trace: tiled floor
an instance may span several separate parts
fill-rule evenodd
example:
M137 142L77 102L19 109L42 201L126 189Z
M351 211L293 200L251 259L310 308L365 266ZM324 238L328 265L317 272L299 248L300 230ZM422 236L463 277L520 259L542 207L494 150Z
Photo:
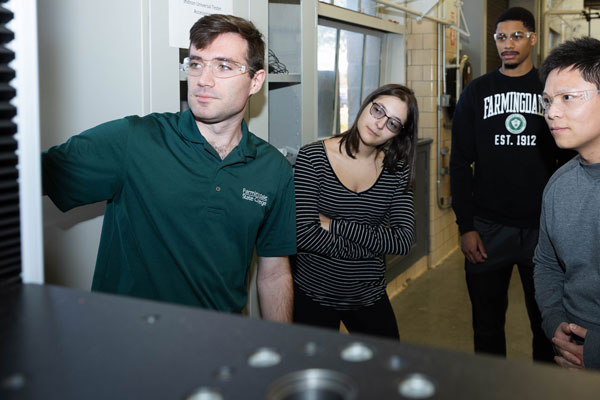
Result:
M471 315L471 306L467 291L464 274L464 259L461 252L457 250L435 269L429 270L414 281L410 282L406 288L391 300L397 317L402 341L469 352L473 352L473 339ZM507 358L518 359L531 359L531 334L521 285L516 266L511 281L509 292L509 306L506 325L507 345Z

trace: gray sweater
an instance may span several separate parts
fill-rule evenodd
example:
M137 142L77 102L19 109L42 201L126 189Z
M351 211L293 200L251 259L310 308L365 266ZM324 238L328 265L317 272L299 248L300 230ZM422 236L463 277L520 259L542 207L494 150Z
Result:
M548 337L552 338L560 322L575 323L589 330L584 341L584 363L587 368L600 369L600 164L584 164L577 155L557 171L549 181L544 191L540 227L539 239L534 258L534 279L536 294L536 299L542 314L544 331Z

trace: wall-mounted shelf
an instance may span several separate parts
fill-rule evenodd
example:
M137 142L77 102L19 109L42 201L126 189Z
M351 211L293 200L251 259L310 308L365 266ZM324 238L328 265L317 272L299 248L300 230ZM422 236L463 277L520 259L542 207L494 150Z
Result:
M289 74L273 74L271 73L268 75L269 83L281 83L300 84L301 82L301 74L297 73Z
M277 148L282 149L288 148L296 151L302 146L302 98L302 75L304 71L302 67L302 20L301 16L302 4L297 1L287 1L269 0L269 16L268 43L270 68L272 63L274 68L282 68L281 71L295 71L291 73L268 73L269 107L269 142Z
M268 10L263 25L269 27L266 31L268 59L265 69L269 71L266 82L268 125L268 141L277 148L298 150L302 145L316 140L317 128L317 18L318 0L267 0Z

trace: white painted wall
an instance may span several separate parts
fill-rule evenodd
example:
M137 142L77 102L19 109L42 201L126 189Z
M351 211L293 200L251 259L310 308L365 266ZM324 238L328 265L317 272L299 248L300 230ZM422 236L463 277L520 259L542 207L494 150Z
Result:
M485 1L479 0L463 0L462 10L468 25L470 36L461 35L460 39L461 53L468 55L473 71L473 78L481 76L485 70L485 52L486 18L486 12Z
M158 0L107 0L90 2L77 0L44 0L38 2L40 78L40 105L41 149L66 141L71 136L100 123L132 114L142 115L155 111L178 111L179 104L178 49L168 47L168 17L167 2ZM61 213L48 198L43 197L44 247L46 282L82 289L90 289L100 235L104 204L96 204Z
M168 46L168 2L164 0L112 0L92 1L70 0L38 0L40 79L41 150L44 150L100 123L133 114L143 115L153 112L179 111L179 96L178 49ZM60 212L48 198L43 197L43 218L45 270L47 282L82 289L90 289L103 220L104 202L78 208L65 213ZM253 21L261 31L267 32L266 14L267 2L262 0L234 0L233 13ZM264 91L252 97L248 115L250 129L263 138L268 138L268 112L264 106L266 99Z

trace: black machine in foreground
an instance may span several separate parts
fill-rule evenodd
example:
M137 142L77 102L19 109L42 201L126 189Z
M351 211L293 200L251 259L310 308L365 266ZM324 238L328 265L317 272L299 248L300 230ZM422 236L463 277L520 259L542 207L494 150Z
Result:
M80 291L52 286L27 284L0 291L0 399L161 399L202 400L257 399L281 400L402 399L597 399L600 394L600 374L589 372L570 372L556 367L435 349L358 335L348 335L296 325L280 324L238 316L155 302Z

